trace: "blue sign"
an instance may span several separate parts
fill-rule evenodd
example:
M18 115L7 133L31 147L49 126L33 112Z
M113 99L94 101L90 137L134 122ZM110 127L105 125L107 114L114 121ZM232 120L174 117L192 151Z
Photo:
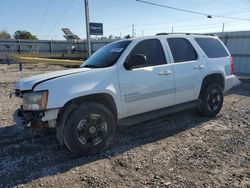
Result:
M90 35L103 35L103 24L101 23L89 23L90 29Z

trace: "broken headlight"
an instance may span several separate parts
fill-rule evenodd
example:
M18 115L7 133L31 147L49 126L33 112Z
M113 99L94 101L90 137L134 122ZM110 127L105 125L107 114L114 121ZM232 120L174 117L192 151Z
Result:
M36 91L34 92L28 92L23 94L23 110L28 111L37 111L42 110L43 112L46 108L48 95L48 91Z

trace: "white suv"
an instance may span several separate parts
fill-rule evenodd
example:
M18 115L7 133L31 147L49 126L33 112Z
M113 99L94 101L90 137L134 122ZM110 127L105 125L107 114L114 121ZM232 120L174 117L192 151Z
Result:
M40 75L23 79L16 83L15 95L23 99L23 105L13 114L16 124L31 127L35 125L47 125L56 128L58 140L73 152L81 154L91 154L102 151L108 147L114 138L117 125L143 121L196 106L202 114L209 117L214 116L220 111L223 104L223 92L234 86L235 81L233 59L225 46L216 36L193 34L160 34L158 35L118 41L107 45L97 51L85 62L79 68Z

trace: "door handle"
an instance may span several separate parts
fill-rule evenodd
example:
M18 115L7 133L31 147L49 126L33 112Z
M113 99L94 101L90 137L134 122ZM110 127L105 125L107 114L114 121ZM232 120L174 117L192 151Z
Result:
M162 71L157 74L160 76L166 76L172 74L172 72L170 71Z
M204 68L204 65L197 65L193 68L196 69L198 69L199 70Z

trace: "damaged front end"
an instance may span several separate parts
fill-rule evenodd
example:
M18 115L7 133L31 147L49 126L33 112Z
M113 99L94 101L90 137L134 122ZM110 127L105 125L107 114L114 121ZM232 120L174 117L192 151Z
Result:
M41 127L44 128L48 127L55 128L56 126L56 121L59 110L60 109L56 109L46 110L46 107L48 95L48 91L26 91L22 92L18 91L15 91L14 95L19 98L22 98L23 102L23 103L20 108L19 108L14 112L13 116L16 126L24 128L37 128Z
M43 115L43 113L41 112L24 111L21 107L14 112L13 117L14 121L16 125L17 126L21 127L28 128L32 127L34 125L39 124L37 123L41 124Z

